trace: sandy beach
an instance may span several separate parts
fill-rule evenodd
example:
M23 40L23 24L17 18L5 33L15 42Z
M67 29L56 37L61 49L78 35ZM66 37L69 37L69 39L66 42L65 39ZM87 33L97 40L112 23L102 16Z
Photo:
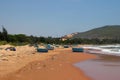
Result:
M56 48L55 50L51 50L47 53L40 53L36 52L35 48L34 47L24 46L20 46L16 47L17 51L10 51L0 50L0 80L92 80L87 76L85 75L83 71L72 65L74 64L74 63L90 59L96 58L96 56L91 54L81 53L73 53L71 49L72 48Z

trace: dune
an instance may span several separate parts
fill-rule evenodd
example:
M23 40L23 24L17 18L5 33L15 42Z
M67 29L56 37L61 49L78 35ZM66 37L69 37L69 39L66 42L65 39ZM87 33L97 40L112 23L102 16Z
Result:
M0 58L0 80L90 80L90 78L85 75L83 71L73 66L74 63L90 59L96 58L96 56L91 54L81 53L73 53L71 49L72 48L58 48L54 50L51 50L47 53L40 53L36 52L35 48L34 47L24 46L17 46L16 49L18 51L12 51L0 50L0 54L2 55Z

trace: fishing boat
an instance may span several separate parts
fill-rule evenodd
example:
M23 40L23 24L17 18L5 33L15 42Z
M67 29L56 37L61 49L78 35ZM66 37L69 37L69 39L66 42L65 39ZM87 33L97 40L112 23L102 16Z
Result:
M49 44L45 47L49 50L54 50L54 47L50 44Z
M38 47L37 52L48 52L48 49L43 48L39 48Z
M72 51L75 52L84 52L84 49L82 48L72 48Z

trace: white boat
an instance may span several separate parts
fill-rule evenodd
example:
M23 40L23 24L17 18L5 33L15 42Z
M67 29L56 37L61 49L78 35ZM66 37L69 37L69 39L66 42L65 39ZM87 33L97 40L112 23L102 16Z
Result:
M112 55L116 55L120 56L120 45L106 45L104 46L91 46L83 47L85 52L90 53L94 53L105 54Z

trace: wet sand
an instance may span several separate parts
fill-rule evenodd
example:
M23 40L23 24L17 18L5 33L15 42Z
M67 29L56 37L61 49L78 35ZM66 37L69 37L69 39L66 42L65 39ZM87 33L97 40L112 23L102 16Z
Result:
M3 76L1 76L0 80L92 80L89 77L84 74L84 72L72 65L74 64L74 63L90 59L95 58L97 57L95 55L80 53L73 53L71 50L71 48L68 49L58 49L51 51L50 51L47 53L41 54L43 53L37 53L24 56L22 56L22 58L18 58L17 61L16 65L15 63L14 66L13 71L11 71ZM0 73L2 73L2 68L1 71ZM8 68L8 70L10 69L12 68ZM18 56L21 57L20 55ZM3 69L5 70L4 67ZM17 64L18 63L20 64ZM17 67L19 68L16 68ZM15 68L17 69L14 69Z
M92 78L92 80L120 80L120 74L119 76L120 72L120 56L105 55L104 55L100 54L102 55L98 55L97 54L98 58L86 61L80 62L81 63L76 63L75 66L79 67L81 69L85 72L85 74ZM92 75L91 73L92 71Z

